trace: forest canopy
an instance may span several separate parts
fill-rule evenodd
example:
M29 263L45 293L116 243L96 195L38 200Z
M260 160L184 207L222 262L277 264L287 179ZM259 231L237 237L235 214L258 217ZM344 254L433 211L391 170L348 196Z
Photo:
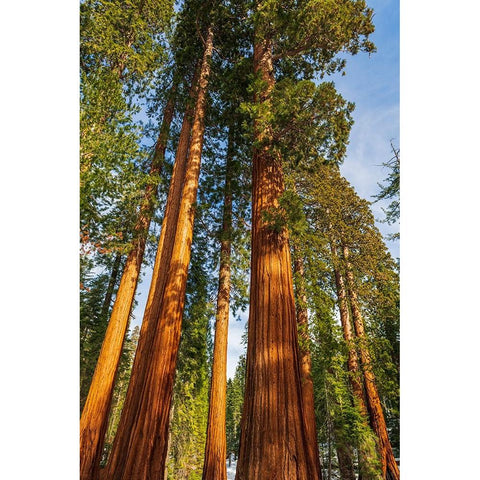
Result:
M371 201L362 198L341 172L346 157L355 116L355 99L344 97L335 84L353 56L376 55L374 13L365 0L252 1L84 0L80 8L80 480L214 479L225 480L306 479L399 479L399 271L374 218ZM394 160L384 159L391 171L378 188L375 199L388 201L385 221L392 225L399 221L399 150L392 145ZM230 322L248 317L242 341L246 348L231 378L226 379ZM142 280L146 299L143 311L136 309Z

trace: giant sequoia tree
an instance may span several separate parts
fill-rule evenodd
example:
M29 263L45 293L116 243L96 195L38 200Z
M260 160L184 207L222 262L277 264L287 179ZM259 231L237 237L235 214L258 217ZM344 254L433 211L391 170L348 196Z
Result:
M204 33L206 37L204 49L195 82L195 104L192 125L188 137L188 156L176 163L169 196L173 211L166 211L157 256L157 261L139 342L139 348L145 347L134 366L140 371L135 384L131 382L120 424L107 468L111 478L147 479L153 475L163 478L168 444L168 428L176 360L180 338L180 332L193 228L194 205L196 198L204 129L204 116L213 42L213 29L209 26ZM144 344L140 343L145 335L149 335ZM159 264L163 257L167 259L166 264Z
M382 318L377 315L371 317L371 335L366 333L363 309L367 314L373 303L385 314L389 311L393 313L396 277L395 264L387 252L383 241L375 226L368 202L361 200L335 167L317 163L314 169L310 169L308 177L297 176L298 188L311 221L310 226L315 234L317 248L321 249L318 239L324 238L323 257L331 266L342 328L347 351L347 365L354 403L365 427L375 435L383 478L399 478L398 468L396 464L375 376L375 371L381 372L387 367L391 379L395 378L395 339L388 339L385 334L387 322L395 321L387 316ZM374 473L376 460L366 441L358 443L361 470L364 478L377 478ZM390 298L372 293L390 288ZM378 357L383 359L384 365L375 362L372 352L374 346ZM395 393L391 392L388 397L395 399ZM361 297L365 300L362 306Z
M82 101L81 115L82 367L81 480L213 479L226 480L226 456L238 453L236 480L333 478L335 469L344 480L399 479L395 458L398 436L398 274L373 221L368 203L359 199L337 170L346 153L354 105L341 97L332 83L318 80L346 68L345 53L372 52L372 12L363 0L253 1L180 1L172 18L172 1L86 1L81 5L81 49ZM152 219L161 223L149 292L134 357L127 332L142 264L147 262ZM226 380L228 317L249 304L247 351L234 379ZM247 252L250 256L250 289L247 303L246 291ZM169 177L168 193L159 180ZM156 143L146 147L147 133ZM147 125L142 116L146 110L151 119ZM250 252L245 247L251 232Z
M347 49L354 53L361 48L372 48L362 37L373 31L369 20L371 13L361 2L345 2L341 13L332 5L326 16L329 5L309 1L299 6L294 2L256 2L254 14L253 85L254 98L251 110L254 121L253 133L252 242L250 312L248 338L246 386L237 480L264 478L268 476L289 479L304 479L321 478L318 463L312 456L306 435L301 390L297 333L290 254L287 229L271 219L279 212L279 200L284 191L281 151L274 148L278 133L273 127L275 121L273 99L276 80L274 66L274 60L298 58L296 68L305 70L307 74L315 67L306 60L310 55L326 69L339 67L334 58L338 50ZM276 108L281 112L281 104Z

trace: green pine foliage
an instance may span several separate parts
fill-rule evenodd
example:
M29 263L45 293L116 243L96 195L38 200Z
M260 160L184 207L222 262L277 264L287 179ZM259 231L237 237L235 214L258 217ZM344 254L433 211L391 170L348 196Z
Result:
M384 181L387 182L386 185L378 184L380 191L374 198L378 201L386 199L391 200L391 201L385 210L384 208L385 218L383 221L391 225L399 221L400 215L400 150L394 146L391 141L391 148L394 156L387 162L382 164L389 169L389 173L387 177ZM399 239L400 233L396 233L389 236L391 240Z
M241 355L238 362L233 379L228 379L227 384L227 403L226 412L227 456L230 460L238 457L240 437L240 426L245 387L246 361L245 355Z
M220 239L227 234L232 241L231 277L231 309L234 316L247 309L250 250L251 159L254 123L269 130L268 145L283 162L286 188L279 210L264 213L274 230L288 226L293 255L304 260L304 278L293 278L297 289L300 281L306 292L318 438L325 478L338 478L340 451L351 455L354 467L364 480L378 478L379 463L375 458L375 439L352 396L347 360L348 353L339 322L334 269L346 270L345 262L332 256L332 250L348 246L350 263L367 332L367 342L394 451L399 455L399 272L375 224L369 202L360 198L338 170L345 156L353 120L354 104L337 93L334 83L320 80L332 73L344 71L346 54L372 53L373 13L364 0L251 1L225 0L186 0L175 4L169 0L83 0L80 7L80 196L81 282L80 305L81 406L85 400L106 329L120 275L112 279L116 258L123 262L131 248L141 199L149 182L160 180L160 195L147 246L146 264L152 262L180 129L207 26L213 25L215 40L205 122L206 127L185 307L172 406L167 474L168 480L201 480L206 430ZM234 377L227 384L227 456L235 459L238 453L245 378L245 356L241 357ZM104 462L112 445L127 388L139 331L137 327L126 339L117 377L104 452ZM253 36L271 41L274 64L275 85L266 102L257 104L252 99L266 87L253 73ZM148 167L168 96L175 95L175 110L164 167L159 178L150 178ZM394 157L386 164L391 170L376 200L392 200L385 212L388 224L399 219L399 150L392 146ZM221 230L227 155L230 159L233 203L232 230L226 233ZM360 466L358 459L360 452L370 452L371 464Z
M211 321L214 316L214 307L209 294L210 282L209 273L206 268L208 251L206 244L207 239L201 229L197 218L193 244L192 259L188 278L185 311L182 328L182 333L178 359L171 418L168 470L168 479L183 480L201 480L203 465L203 451L205 443L208 411L209 378L212 343L210 332Z
M114 439L115 435L120 419L129 382L140 331L139 327L135 326L132 331L129 331L125 339L113 393L112 403L105 440L102 462L102 466L106 464Z

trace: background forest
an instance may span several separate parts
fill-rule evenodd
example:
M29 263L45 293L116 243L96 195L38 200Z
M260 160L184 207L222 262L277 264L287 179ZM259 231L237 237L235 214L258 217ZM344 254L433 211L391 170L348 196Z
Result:
M392 293L381 285L398 284L395 271L397 267L383 246L383 243L373 223L373 218L364 200L356 194L351 186L338 173L332 165L316 164L312 170L309 150L301 150L300 158L289 159L289 163L284 164L286 191L290 192L282 197L282 215L273 212L266 220L273 226L273 229L289 227L292 249L298 244L304 261L304 282L302 282L301 265L293 261L292 266L297 272L294 275L297 305L303 305L302 285L304 285L310 317L309 319L310 352L312 357L312 378L316 383L317 436L323 468L333 477L339 471L339 448L342 448L342 429L348 436L347 448L353 446L358 458L370 450L362 450L362 445L369 445L362 429L362 421L355 409L342 410L351 400L344 404L342 398L351 394L352 388L348 387L348 349L340 345L344 335L339 329L339 308L330 317L333 320L331 323L325 320L329 318L329 308L335 310L334 301L338 302L339 290L335 277L335 267L341 265L345 272L345 280L348 281L349 263L352 265L353 275L360 270L366 277L365 285L357 284L363 317L367 320L369 338L372 339L369 349L374 359L381 358L381 362L376 362L375 377L379 385L380 395L383 396L383 408L389 413L386 414L393 448L399 448L395 443L395 425L391 423L391 418L395 418L395 386L389 385L389 379L396 377L391 375L391 368L399 368L395 366L395 335L391 336L387 326L375 323L375 318L394 318L397 312L392 316L378 311L378 305L390 305L388 302L379 302L379 294L386 294L389 299ZM88 206L81 210L94 219L102 217L101 228L92 231L82 230L84 244L95 248L95 256L106 261L104 268L97 262L97 257L92 265L88 260L80 265L83 272L91 272L86 276L82 288L81 308L82 327L85 329L83 344L85 347L80 378L71 378L75 368L68 369L67 359L71 358L74 366L76 362L73 358L78 351L76 343L65 340L69 336L68 308L61 308L62 315L57 314L57 305L62 304L57 298L64 297L65 286L75 284L75 272L69 283L67 274L65 282L59 281L57 268L53 277L48 262L70 242L60 239L65 238L55 232L65 230L74 232L78 226L76 213L62 213L63 198L67 198L75 188L62 182L54 182L55 188L45 188L45 182L39 182L43 177L40 174L29 189L38 193L37 198L43 198L49 206L42 211L56 213L52 226L45 215L36 215L37 207L30 204L28 215L22 217L31 219L29 230L42 233L32 242L31 234L18 239L18 245L23 252L34 249L37 253L28 270L33 272L30 278L37 285L30 297L31 301L15 302L30 318L38 318L38 312L48 305L49 327L44 322L29 324L29 336L37 341L27 341L28 370L24 360L20 361L20 356L25 357L25 349L20 349L17 346L9 357L13 358L21 371L13 375L7 367L6 381L14 387L12 390L16 393L3 399L7 402L4 411L16 421L17 428L11 430L11 440L4 450L5 456L13 460L18 453L18 446L21 445L20 435L23 436L26 428L18 428L18 421L22 426L41 424L41 431L56 431L55 425L59 423L65 424L62 413L67 404L72 417L78 416L78 379L80 383L92 373L91 355L102 339L102 317L96 317L107 303L110 281L116 265L122 268L122 260L117 260L119 252L126 254L131 247L131 238L123 234L119 236L118 231L127 232L139 211L131 212L125 207L133 204L135 199L140 200L139 191L144 194L151 180L160 180L159 202L165 201L166 191L171 173L172 158L168 158L168 147L164 172L160 175L148 171L146 175L143 167L151 160L148 145L138 141L140 134L132 126L141 120L144 122L145 132L155 128L153 119L151 125L143 119L139 119L134 102L127 102L126 108L131 109L132 118L127 115L114 119L114 138L122 142L119 149L120 156L114 163L122 168L111 177L107 188L93 177L90 181L95 198L108 198L108 208L102 211L102 203ZM171 478L195 478L198 463L203 461L203 439L208 408L208 383L212 358L213 331L209 327L215 314L215 303L213 301L218 283L208 281L209 273L218 267L218 252L212 255L221 238L211 234L219 230L222 203L222 174L215 171L215 159L228 157L228 135L224 132L223 140L214 141L215 135L222 135L218 127L212 127L209 122L213 120L219 125L220 120L210 117L216 101L228 103L217 96L216 83L219 79L211 75L211 91L208 115L205 116L205 146L202 154L202 176L200 178L196 225L200 224L193 232L192 260L190 263L189 284L187 285L184 324L192 328L183 330L183 338L192 342L181 341L177 368L177 381L173 395L173 413L171 435L174 439L169 445L169 468L175 469L167 475L177 475ZM445 383L442 379L448 374L452 385L446 392L443 388L438 403L440 406L456 398L460 387L472 389L471 373L467 369L456 369L453 361L460 357L467 364L472 351L475 351L473 343L476 336L473 328L468 327L471 335L465 335L466 329L459 328L461 339L456 329L449 328L449 342L440 341L447 324L444 320L445 314L440 314L440 306L437 303L416 302L414 310L408 305L406 313L416 320L413 328L411 321L406 324L407 338L411 339L408 348L425 351L426 339L430 337L431 320L425 324L421 323L422 317L430 319L432 316L439 319L433 331L439 343L451 344L460 339L463 346L461 353L455 350L446 359L445 356L436 356L436 368L432 368L430 362L425 362L425 354L412 364L407 362L407 374L417 369L422 381L415 383L415 395L412 395L412 384L408 388L406 397L402 385L402 401L408 410L422 411L421 421L418 420L413 427L409 424L405 436L406 461L403 465L404 452L402 444L402 472L409 468L408 459L415 444L414 437L430 426L434 432L439 416L429 398L421 393ZM234 253L235 267L232 268L232 279L239 282L234 284L235 300L230 307L238 308L241 313L247 291L240 281L246 277L242 275L242 269L248 268L249 242L242 235L241 227L249 226L249 198L235 200L232 218L239 219L236 243L240 248ZM31 456L37 472L43 469L45 454L40 455L44 443L47 443L50 450L53 443L59 455L60 473L58 475L49 460L49 478L65 478L65 468L76 471L77 457L75 444L78 437L75 427L70 428L46 442L38 442L39 448ZM288 65L284 73L284 84L279 88L279 107L274 121L276 131L282 131L282 121L293 118L283 101L286 98L300 98L311 93L306 79L296 79L294 83L288 83L298 68L308 68L308 65ZM426 292L433 286L437 286L436 295L445 299L455 295L458 287L448 281L448 296L444 286L438 285L437 265L430 262L431 245L424 249L421 266L431 274L420 290L412 276L409 277L409 284L402 288L402 297L406 293L411 299L415 290ZM122 391L128 378L128 366L132 361L133 346L136 344L139 331L131 328L124 346L113 404L110 426L106 436L106 448L109 448L113 425L115 424L115 409L121 404ZM418 232L426 232L439 218L439 211L447 214L454 225L462 225L467 234L471 223L465 210L453 210L450 202L453 200L440 195L429 216L414 224ZM228 384L227 421L230 425L226 443L234 450L238 448L235 425L238 425L238 404L242 394L241 384L243 363L240 361L237 373ZM331 247L332 224L342 225L341 233L348 241L349 249L345 250L337 245L337 254L343 255L343 264L338 263ZM313 93L318 95L320 104L328 97L335 106L335 101L348 125L349 103L342 104L340 97L327 89ZM111 153L108 149L110 129L101 130L101 135L95 136L94 141L106 142L83 144L92 151L103 152L107 159ZM441 310L449 312L449 320L455 319L457 326L465 318L469 317L469 311L464 304L456 305L454 310L442 301ZM147 238L145 262L151 262L154 254L148 242L159 234L159 227L154 224L162 222L162 214L158 214L153 218L150 239ZM281 154L287 159L291 142L302 142L305 138L301 135L286 136L278 143ZM65 161L67 149L62 149L59 162L50 177L59 178L69 168ZM358 242L369 249L368 261L360 262L353 246ZM55 126L55 137L62 136L61 115L47 122L39 120L38 125L47 124ZM381 279L367 279L373 264L376 271L379 262L386 262ZM238 174L233 176L238 185L232 185L232 188L248 191L243 183L250 181L247 175ZM450 179L461 177L461 184L467 187L472 181L472 177L455 171L449 172ZM41 56L31 56L30 71L42 71L36 67L49 61ZM260 113L249 107L245 101L240 113L247 117L247 120L241 123L248 127L248 118ZM35 127L30 137L37 149L46 145L44 139L39 138ZM18 325L6 324L7 338L18 338ZM456 145L455 156L467 158L466 143ZM345 195L339 206L329 192L332 187ZM177 142L179 121L172 121L171 143ZM148 59L144 63L139 54L138 62L139 71L148 74L149 71ZM460 197L465 198L467 204L474 188L463 188ZM405 243L411 246L413 233L402 235L402 253ZM26 175L35 174L42 165L45 171L45 164L37 161ZM34 412L35 419L30 420L32 391L36 392ZM12 270L11 284L19 285L18 268ZM61 141L49 143L51 156L56 157L57 144L62 145ZM301 123L303 112L306 117L311 112L304 110L295 110L293 113ZM435 438L429 437L429 443L437 445L437 455L447 447L438 444ZM433 141L429 145L429 155L424 155L427 162L437 148ZM444 231L439 242L451 239L455 232ZM37 93L45 84L42 78L38 78L34 89ZM470 292L470 283L462 284L462 298ZM52 92L52 95L42 95L50 100L56 96L51 84L43 91ZM59 86L61 76L48 77L53 86ZM450 469L448 463L442 465L443 473L434 476L441 478ZM140 97L135 85L129 93L136 100ZM362 236L355 238L354 232L360 221ZM420 237L416 237L417 248L428 245ZM455 471L458 475L466 465L455 463ZM342 158L342 151L335 152L335 144L328 146L333 147L333 157ZM58 43L58 36L47 31L53 44ZM194 416L183 413L182 406L187 406L188 411L199 412ZM71 258L76 257L74 241L70 243ZM109 106L120 112L123 107L120 102ZM47 330L48 342L38 341L44 338L39 332ZM455 445L448 445L448 455L445 458L452 456ZM302 168L308 168L309 182L304 182L305 177ZM462 411L457 414L461 424L467 413ZM121 70L122 52L117 52L120 59L115 68ZM140 42L148 51L149 41L147 37ZM415 465L416 472L421 472L424 466L421 462ZM39 437L31 428L28 429L32 440ZM31 90L25 86L22 93L28 98ZM426 86L424 79L417 79L419 88ZM405 214L404 204L402 199L402 228L405 228L403 217ZM314 155L329 156L331 149ZM412 264L406 263L407 274L412 272ZM28 471L29 465L22 465L22 474ZM352 296L350 295L350 314L353 315ZM240 157L244 150L238 142L238 151ZM417 165L420 179L424 167ZM25 142L15 142L30 151ZM468 452L469 444L462 445L463 452ZM308 137L310 132L299 129L298 131ZM350 205L355 214L341 206ZM318 338L322 339L322 348L317 348ZM407 201L407 212L412 211L412 205ZM44 115L49 119L48 111L52 109L44 108ZM85 261L91 253L83 250ZM319 397L319 381L324 388ZM120 230L115 223L122 217ZM429 465L430 474L438 467ZM101 29L102 34L107 36L108 28ZM25 383L27 369L31 380ZM28 382L28 395L22 385ZM456 125L451 125L450 133L456 131ZM7 315L16 318L7 307ZM181 460L188 457L190 460L187 465ZM101 81L110 82L112 79L102 77ZM166 93L165 89L159 88L158 94ZM468 262L475 269L475 259ZM65 395L70 390L70 400L66 400ZM465 252L457 252L461 260ZM80 396L87 388L81 386ZM239 167L245 168L239 157ZM8 178L18 178L18 172ZM5 351L10 353L11 347L7 345ZM427 95L422 100L425 102L431 98ZM318 176L322 183L316 183L315 178ZM112 302L115 295L115 286L111 297ZM465 397L475 398L472 392ZM135 157L135 165L128 164ZM92 118L100 112L94 110ZM18 117L12 115L13 124ZM157 118L157 131L161 118ZM43 185L41 191L38 191L39 183ZM129 91L122 89L121 96ZM74 135L64 135L66 138L73 138ZM241 135L242 138L234 141L241 142L245 136ZM317 272L312 266L322 268ZM53 341L55 349L48 346ZM459 103L459 95L453 105ZM168 64L168 55L163 60ZM357 346L361 352L361 341ZM322 418L326 421L323 423L317 419ZM30 155L31 158L38 158L37 155ZM121 192L120 201L116 195ZM428 451L428 445L421 444ZM92 95L96 94L92 85ZM247 130L246 136L253 134ZM402 144L405 137L402 131ZM354 463L358 469L357 458ZM402 147L402 156L406 150ZM32 352L36 361L32 361ZM446 185L441 180L437 183ZM4 365L9 365L5 358ZM468 139L468 128L465 130ZM340 419L340 426L336 422ZM21 414L16 414L21 409Z

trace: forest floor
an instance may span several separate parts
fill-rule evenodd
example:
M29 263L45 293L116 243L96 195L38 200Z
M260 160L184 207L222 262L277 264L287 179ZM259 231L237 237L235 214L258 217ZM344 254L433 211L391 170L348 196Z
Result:
M228 467L228 460L227 463L227 479L230 480L234 480L235 478L236 469L237 461L232 459L230 467L229 465Z

